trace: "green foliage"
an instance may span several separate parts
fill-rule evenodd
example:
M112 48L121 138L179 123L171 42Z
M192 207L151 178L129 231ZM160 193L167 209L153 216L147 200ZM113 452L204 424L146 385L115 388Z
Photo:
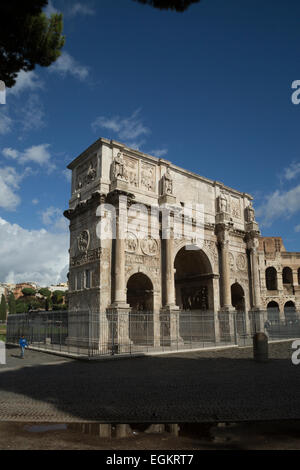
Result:
M16 314L16 301L14 296L13 293L10 293L8 301L9 310L9 314Z
M64 292L57 290L55 291L54 291L51 298L54 305L55 304L62 304L63 302L63 298L65 294Z
M22 291L23 295L26 296L31 296L35 295L36 292L35 289L31 288L23 288Z
M0 79L4 81L7 88L11 87L15 84L17 75L20 70L29 71L34 69L36 65L45 66L50 66L61 54L61 50L65 43L65 39L62 35L63 25L63 19L61 14L54 14L49 18L41 11L47 4L48 0L28 0L24 1L14 0L7 1L3 0L0 4Z
M51 296L51 291L49 289L45 288L40 288L42 289L39 289L38 293L42 295L43 297L50 298Z
M53 306L52 310L55 311L62 311L62 310L64 311L68 309L67 305L65 304L53 304Z
M201 0L134 0L140 3L147 4L155 8L177 10L175 11L181 12L185 11L191 4L199 2Z
M19 313L25 313L29 311L30 310L44 310L45 308L45 301L44 299L40 299L33 296L25 296L18 299L17 298L16 305L16 312Z
M0 321L6 321L7 313L7 305L6 300L4 295L2 293L2 296L0 306Z
M16 302L16 312L17 314L26 313L28 311L27 306L25 303L26 302Z

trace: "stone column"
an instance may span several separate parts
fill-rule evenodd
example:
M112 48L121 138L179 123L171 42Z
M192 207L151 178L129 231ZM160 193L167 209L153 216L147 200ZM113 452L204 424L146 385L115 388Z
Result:
M125 240L122 236L122 226L119 220L117 220L116 229L115 252L115 264L114 268L115 276L115 285L114 304L117 306L122 306L126 304L125 267Z
M175 304L175 291L174 268L174 258L173 251L174 237L173 230L169 230L167 235L168 235L165 241L165 265L166 293L165 297L166 301L166 307L174 308Z
M160 313L161 299L160 292L156 291L154 287L153 296L153 327L154 343L154 347L159 347L161 342L161 330L160 317Z
M220 269L221 293L221 308L219 318L222 319L222 315L228 315L229 327L229 333L231 341L235 341L234 310L232 306L231 299L230 271L229 252L229 235L230 225L220 224L217 227L218 242L220 249L221 265Z
M259 244L258 238L256 232L251 232L248 241L248 248L250 252L251 278L253 305L250 313L253 317L253 321L255 321L257 331L264 331L264 321L262 311L260 284L259 274L258 255L257 251Z
M250 249L251 271L252 275L253 297L253 307L256 311L261 309L261 294L260 289L259 268L258 263L257 246L258 240L254 238L252 245Z
M127 206L123 208L122 200L120 200L118 216L116 222L115 256L114 272L115 278L114 300L112 307L109 311L111 315L113 336L115 333L115 339L112 341L116 341L119 353L127 353L130 349L131 341L129 338L129 317L130 307L127 303L126 295L125 272L125 232L126 230L124 222L125 210L127 210Z
M231 298L230 274L229 250L228 249L229 242L224 236L224 239L220 241L221 257L221 278L222 300L221 305L223 309L227 310L232 309Z
M170 346L180 344L184 343L179 332L179 308L176 304L175 298L174 257L174 234L173 229L169 228L166 232L165 249L165 305L163 311L169 316L170 340Z
M220 306L220 302L219 297L220 299L219 292L219 275L214 275L213 280L212 278L213 292L213 305L215 333L215 343L219 343L221 338L220 331L219 314Z

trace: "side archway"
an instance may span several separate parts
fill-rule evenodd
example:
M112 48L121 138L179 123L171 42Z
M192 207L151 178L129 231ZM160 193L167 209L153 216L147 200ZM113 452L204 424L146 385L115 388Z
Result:
M152 282L148 276L141 272L138 272L129 277L127 284L127 304L129 304L131 309L129 316L129 339L136 345L153 346L154 340L153 317L153 286Z
M235 308L236 312L236 317L237 331L240 335L246 332L246 325L245 302L245 297L244 290L240 284L238 283L234 283L231 287L231 296L232 306Z
M236 283L231 286L231 292L232 306L239 312L245 312L245 297L244 290L240 284Z

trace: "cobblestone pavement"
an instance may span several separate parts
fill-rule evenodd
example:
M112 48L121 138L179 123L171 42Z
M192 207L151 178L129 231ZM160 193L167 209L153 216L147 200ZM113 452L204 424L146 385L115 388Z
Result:
M7 366L0 365L0 421L39 422L88 422L92 421L128 423L137 422L201 422L284 419L300 419L300 366L293 365L291 361L291 342L269 344L270 360L266 363L257 363L252 360L252 348L235 348L211 351L199 351L149 357L131 358L113 361L89 362L76 361L33 351L26 351L24 360L18 359L19 352L17 348L8 350Z

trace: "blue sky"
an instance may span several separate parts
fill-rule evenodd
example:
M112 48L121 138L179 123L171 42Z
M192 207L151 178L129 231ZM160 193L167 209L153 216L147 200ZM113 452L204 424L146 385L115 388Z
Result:
M292 82L300 78L300 3L295 0L280 1L272 0L204 0L192 6L184 14L159 10L127 0L51 0L46 12L63 11L66 43L62 57L49 68L36 68L33 72L20 74L16 87L8 91L5 105L0 105L0 218L1 256L0 281L15 282L30 280L47 284L65 279L68 262L68 232L61 212L67 208L70 188L67 164L100 136L115 139L146 152L167 158L178 165L252 195L263 236L282 235L287 250L300 252L300 169L299 146L300 106L292 103Z

